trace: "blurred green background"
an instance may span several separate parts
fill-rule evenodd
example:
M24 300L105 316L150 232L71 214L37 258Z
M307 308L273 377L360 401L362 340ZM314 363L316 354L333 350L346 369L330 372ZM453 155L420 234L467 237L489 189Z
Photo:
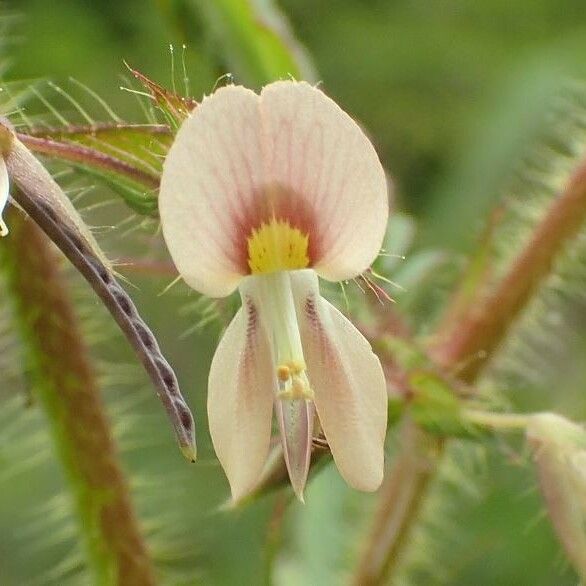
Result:
M362 124L370 134L395 184L395 207L415 217L420 227L416 248L442 248L457 260L471 248L487 214L525 155L541 137L567 77L583 79L586 66L586 5L580 0L280 0L281 14L268 13L297 38L306 72ZM352 494L330 467L311 483L305 507L295 502L287 511L279 555L271 566L271 521L275 500L273 496L233 514L217 510L228 496L227 484L214 458L205 423L205 385L207 370L220 328L219 323L184 338L186 291L156 297L168 281L134 277L134 296L178 372L188 399L197 414L201 463L186 467L174 444L163 413L139 371L132 364L132 355L114 330L91 337L102 368L111 417L118 433L141 515L151 537L151 544L170 584L264 584L270 571L274 584L341 584L357 553L376 497ZM52 79L69 90L71 76L98 92L121 117L142 121L135 97L119 89L129 83L123 59L163 85L172 86L170 44L174 44L177 89L182 92L181 45L186 44L185 60L191 94L197 99L210 92L221 74L232 72L236 82L257 86L260 78L243 64L238 46L232 46L212 6L230 6L228 0L23 0L2 3L7 19L4 53L10 58L5 80ZM445 491L465 491L437 517L451 540L447 553L420 551L428 568L410 576L408 584L564 586L576 583L544 516L532 471L518 462L528 460L522 449L494 443L454 478ZM0 586L84 584L78 544L59 467L53 459L42 416L34 408L21 415L20 382L2 391L0 463ZM556 360L530 379L507 377L508 388L499 388L518 408L558 408L573 419L586 419L584 305L574 304L570 311L575 327L564 331L564 346L556 337ZM124 238L109 235L104 246L115 255L127 250ZM552 350L540 340L534 343L528 365ZM269 1L257 0L259 11L269 10ZM103 312L96 318L108 330ZM122 204L111 213L127 214ZM92 114L102 116L95 101ZM97 311L86 298L84 307Z

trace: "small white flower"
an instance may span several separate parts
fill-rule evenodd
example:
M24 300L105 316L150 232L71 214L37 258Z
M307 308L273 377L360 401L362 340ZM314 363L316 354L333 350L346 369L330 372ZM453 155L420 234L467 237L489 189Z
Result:
M2 217L3 212L7 204L9 196L9 177L4 159L0 155L0 237L3 237L7 235L9 231L7 226Z
M273 406L280 429L287 467L294 490L301 499L308 472L315 411L341 474L350 485L361 490L374 491L382 482L387 414L387 391L381 365L367 341L343 315L319 295L318 276L334 282L355 277L368 268L379 252L388 219L387 180L373 146L357 124L322 92L306 83L283 81L267 85L259 95L242 87L228 85L206 98L181 127L165 161L160 194L160 212L164 237L179 272L191 287L211 297L224 297L239 288L243 305L224 334L213 359L209 377L208 410L210 429L215 450L230 482L233 499L238 500L254 487L267 460Z

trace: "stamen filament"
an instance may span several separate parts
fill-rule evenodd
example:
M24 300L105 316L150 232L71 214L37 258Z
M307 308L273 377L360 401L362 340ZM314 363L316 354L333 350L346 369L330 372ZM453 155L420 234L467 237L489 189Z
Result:
M260 305L263 309L265 325L273 346L275 370L275 374L278 384L278 398L286 400L294 400L298 399L313 400L313 395L306 372L306 365L303 353L289 274L285 270L249 278L253 286Z

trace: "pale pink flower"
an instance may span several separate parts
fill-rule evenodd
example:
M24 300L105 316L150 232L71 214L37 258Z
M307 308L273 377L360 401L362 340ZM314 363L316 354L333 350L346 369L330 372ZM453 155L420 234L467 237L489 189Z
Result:
M388 218L388 199L385 175L373 146L358 125L320 90L306 83L283 81L267 85L259 95L240 86L226 86L205 98L180 129L165 162L160 195L160 211L164 238L183 280L199 292L212 297L225 297L239 287L243 304L221 339L213 359L209 377L208 406L209 424L214 447L230 483L233 499L237 500L255 488L268 456L273 408L280 429L287 468L295 492L301 500L308 473L315 412L341 474L353 488L374 491L382 482L387 414L387 394L381 365L364 336L335 308L319 295L318 276L331 281L351 279L367 269L379 253Z

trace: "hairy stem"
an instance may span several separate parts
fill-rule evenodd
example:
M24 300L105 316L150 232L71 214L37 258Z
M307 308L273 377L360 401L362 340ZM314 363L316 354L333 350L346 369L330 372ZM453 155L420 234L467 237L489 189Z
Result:
M467 383L473 381L505 338L510 327L525 307L535 291L549 274L553 263L568 241L577 235L586 218L586 159L578 167L571 177L562 193L555 199L541 222L502 280L491 292L478 302L470 304L463 316L457 316L444 332L440 332L431 351L433 357L441 366L451 369L461 366L458 376Z
M49 127L45 126L33 127L29 127L24 134L28 136L51 138L60 137L66 137L69 135L89 135L99 137L103 134L107 134L119 131L125 131L129 130L140 133L156 136L172 136L170 128L164 124L140 124L111 122L98 122L91 125L72 125L57 127Z
M118 174L126 177L142 185L147 189L158 189L159 178L127 162L93 148L83 145L55 140L51 138L35 136L19 133L17 138L32 151L41 154L63 161L81 164Z
M365 551L353 580L354 586L370 586L381 583L384 575L390 574L400 560L400 555L409 533L404 529L416 521L420 507L425 498L430 484L434 477L433 452L428 449L435 446L436 451L441 451L441 443L435 439L431 445L428 436L410 424L404 430L401 450L381 491L379 507L375 516L375 523L366 546ZM429 443L423 456L422 444Z
M533 294L549 275L554 262L569 241L578 234L586 218L586 161L583 161L572 175L562 193L554 200L524 248L513 262L508 272L490 293L477 301L463 305L462 315L453 316L447 327L437 333L429 355L448 372L455 372L459 380L471 384L477 379L495 351L505 338L511 326L531 299ZM368 539L354 582L369 585L382 584L389 580L404 551L403 547L420 516L421 509L442 461L443 445L439 445L436 453L428 459L428 465L422 469L409 468L405 463L415 456L408 452L418 448L407 443L403 448L395 466L385 480L372 531ZM400 506L395 505L399 486L401 486Z
M80 530L83 535L95 584L107 586L117 584L148 586L155 583L153 568L133 511L127 484L121 468L87 352L56 256L48 239L33 222L18 215L13 209L10 215L11 235L2 244L2 265L16 305L15 314L20 326L35 376L35 390L52 429L61 463L67 474L76 503Z

